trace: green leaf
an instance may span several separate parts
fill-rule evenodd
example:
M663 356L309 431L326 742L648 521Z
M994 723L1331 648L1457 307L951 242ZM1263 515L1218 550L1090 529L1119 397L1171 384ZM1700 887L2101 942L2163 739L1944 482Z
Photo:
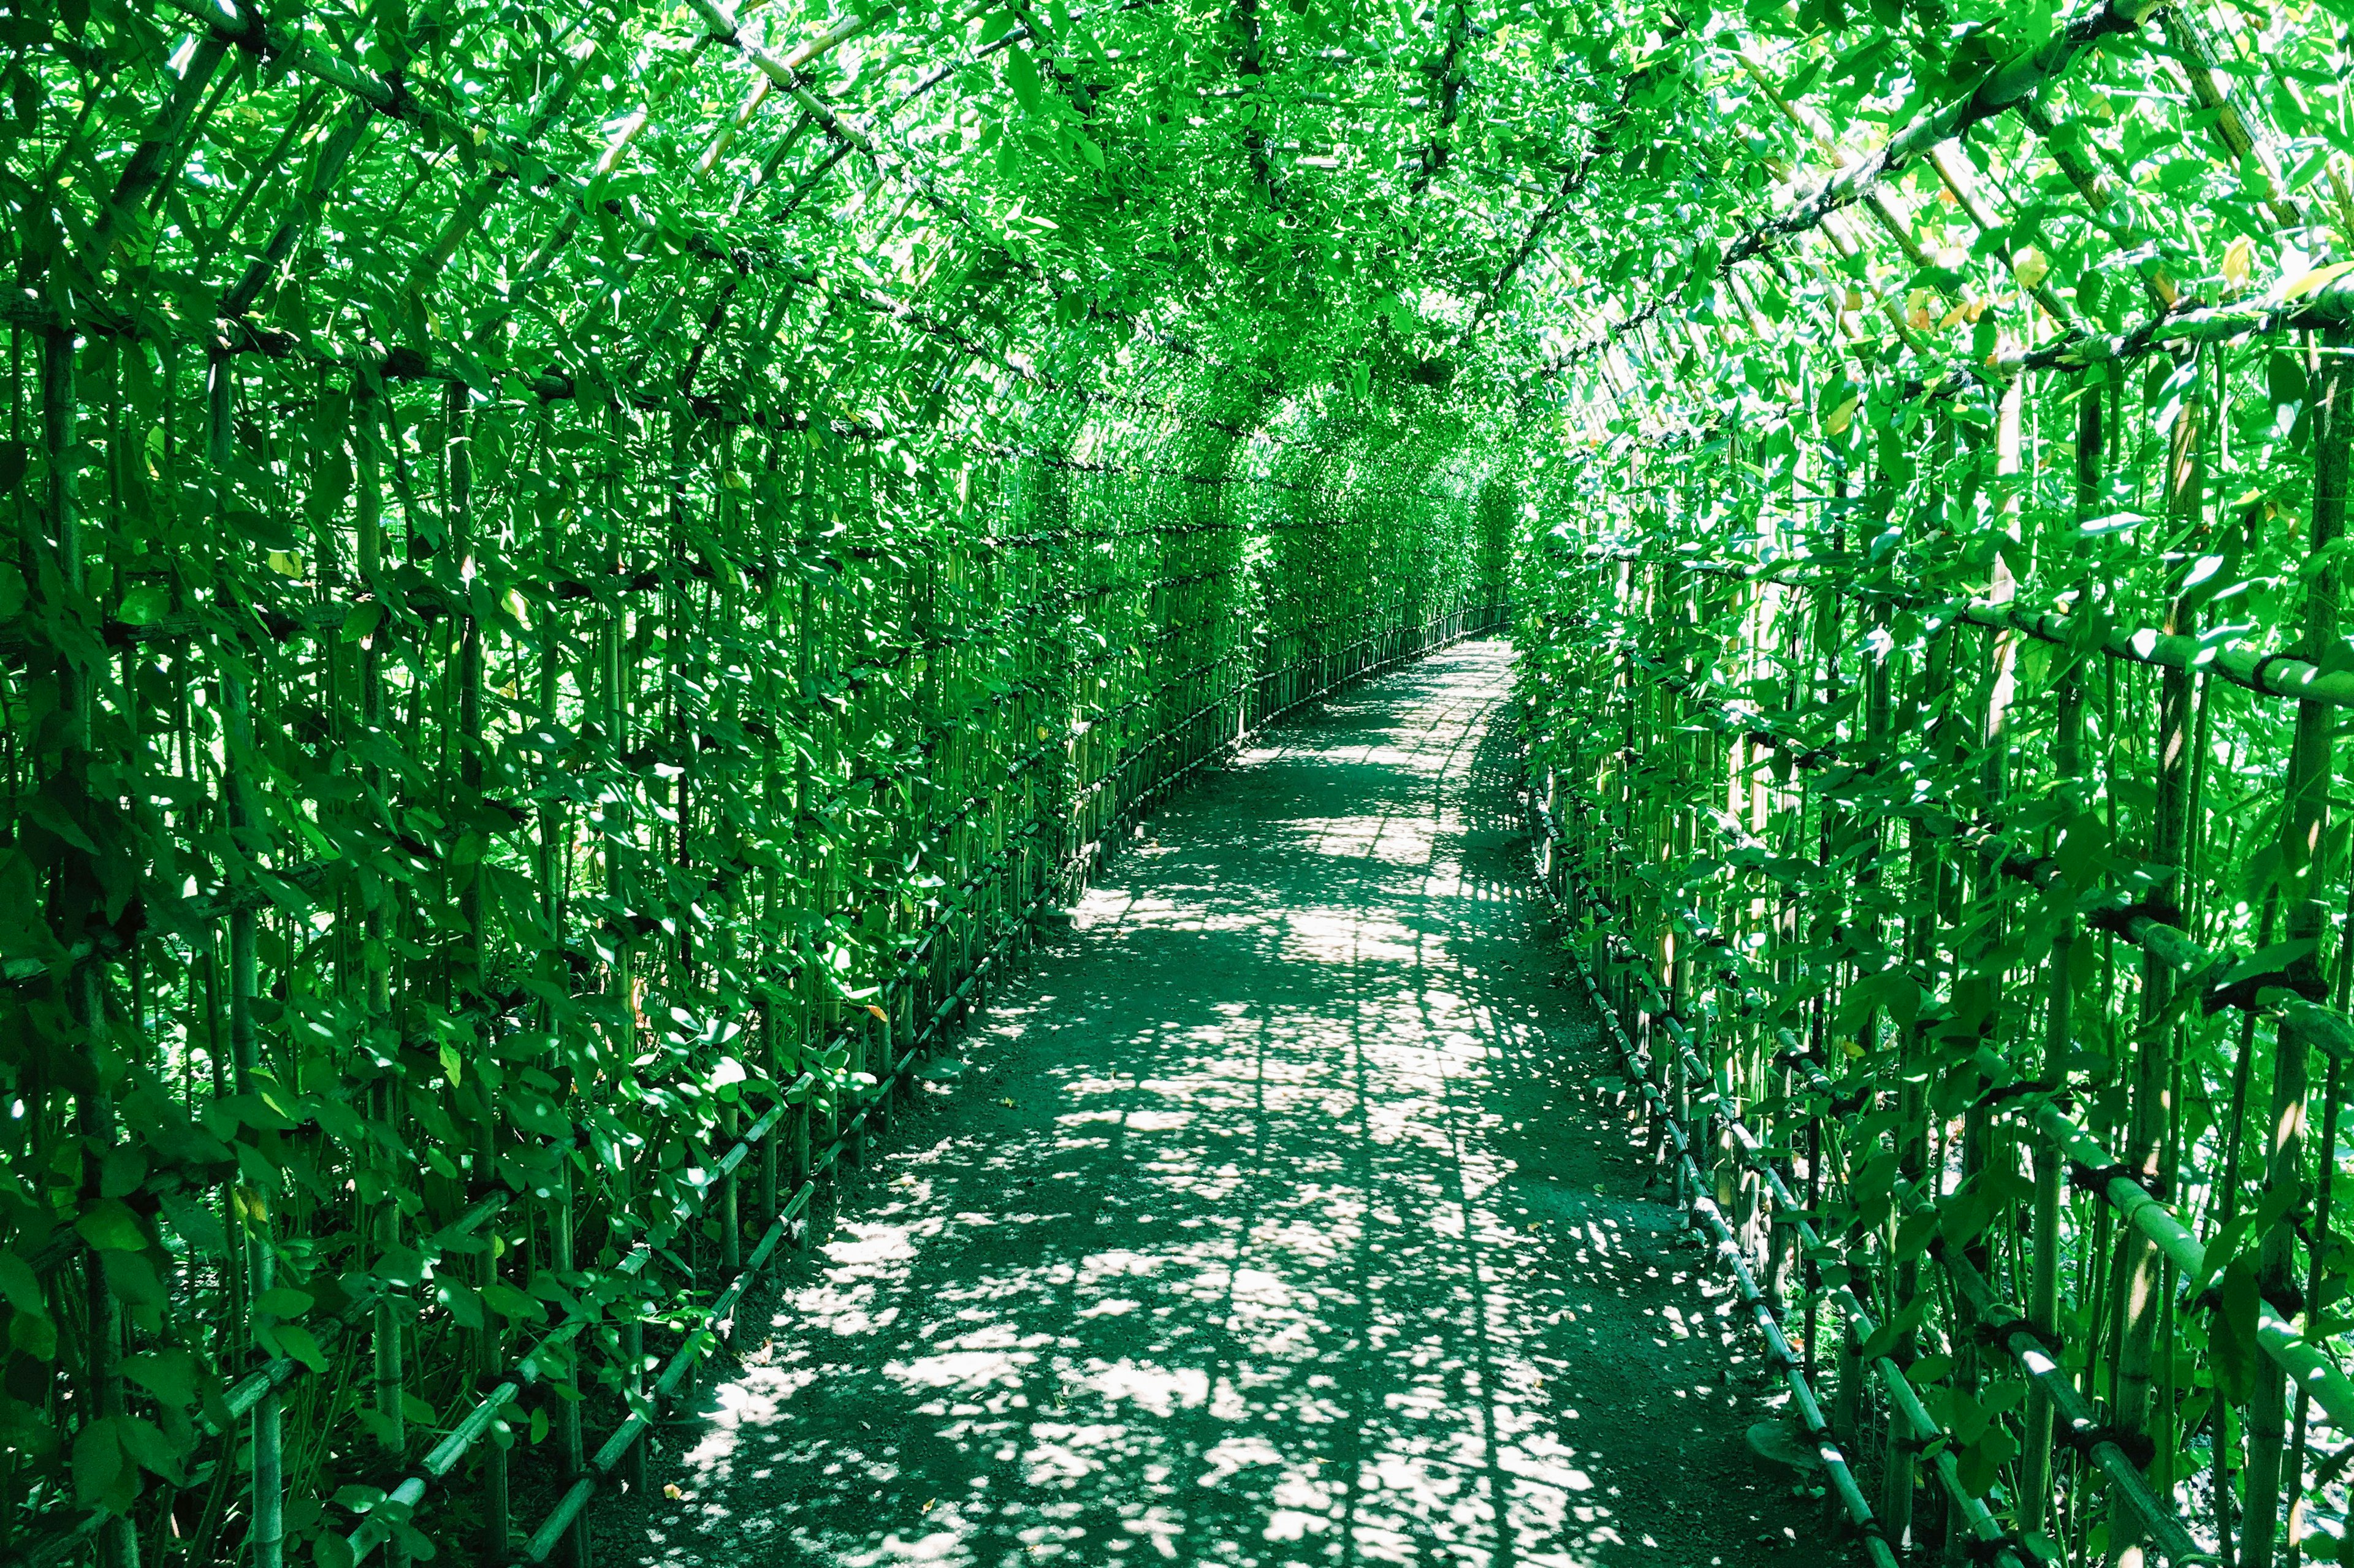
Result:
M1006 79L1024 112L1037 112L1042 104L1042 79L1026 47L1018 45L1006 50Z
M2217 988L2229 987L2252 978L2286 971L2292 965L2314 953L2318 944L2314 938L2300 938L2268 945L2243 957L2209 983Z
M298 1324L278 1323L270 1326L267 1331L274 1339L284 1354L302 1363L313 1372L323 1373L328 1368L327 1359L319 1342L310 1330Z
M1930 1238L1941 1229L1940 1213L1935 1210L1907 1215L1899 1226L1895 1248L1896 1255L1901 1259L1912 1259L1925 1255Z
M2285 350L2275 348L2265 358L2265 376L2267 394L2272 407L2272 432L2274 440L2289 440L2308 397L2307 377L2300 359Z
M2217 1282L2218 1305L2211 1319L2211 1341L2220 1385L2232 1403L2244 1403L2251 1395L2261 1353L2256 1334L2262 1302L2255 1261L2244 1255L2234 1258Z
M168 1349L140 1352L122 1362L124 1374L171 1409L186 1409L196 1403L196 1368L194 1356L186 1350Z
M185 1487L187 1483L180 1466L180 1454L154 1424L142 1417L122 1417L116 1434L125 1456L175 1487Z
M355 644L370 637L383 621L385 612L384 606L379 601L368 600L350 607L345 612L340 632L340 641L346 644Z
M386 1247L371 1270L387 1282L404 1286L414 1286L421 1282L425 1269L425 1260L422 1254L408 1246L396 1244Z
M313 1539L313 1557L318 1568L353 1568L355 1559L347 1538L335 1529L321 1530Z
M124 596L117 618L131 626L147 626L161 619L171 608L172 592L168 584L148 583L133 588Z
M126 1513L138 1494L136 1470L127 1462L120 1435L122 1416L89 1421L75 1436L70 1462L76 1498L81 1506L117 1514Z
M2068 885L2080 891L2089 887L2098 879L2112 842L2107 827L2100 817L2088 811L2071 818L2055 849L2053 858Z
M546 1307L535 1298L501 1280L493 1280L482 1287L481 1298L490 1308L510 1320L536 1321L546 1317Z
M121 1200L101 1198L88 1205L75 1222L76 1230L91 1246L102 1250L143 1251L150 1245L147 1234L133 1213Z
M509 1090L506 1096L510 1116L518 1128L538 1137L554 1140L569 1140L574 1131L573 1121L546 1097L521 1090Z
M97 854L97 845L60 802L45 789L18 798L17 806L24 818L35 823L72 847L89 854Z
M2000 1479L2003 1467L2016 1456L2018 1444L2009 1432L1999 1425L1989 1425L1977 1441L1967 1446L1956 1457L1962 1483L1972 1493L1983 1493L1992 1489Z
M46 1313L37 1314L15 1309L8 1319L8 1341L15 1349L40 1362L55 1361L57 1354L57 1333L54 1322Z
M401 1435L398 1425L381 1410L364 1406L351 1412L352 1417L367 1436L380 1446L389 1449L399 1446Z
M304 1291L290 1287L276 1287L260 1294L253 1302L254 1310L281 1320L299 1319L312 1309L315 1299Z
M145 1148L135 1142L120 1143L108 1150L101 1163L101 1194L109 1197L125 1197L138 1190L146 1176L148 1166Z
M1842 995L1838 1024L1842 1033L1856 1033L1870 1011L1876 1009L1884 1013L1891 1027L1899 1032L1909 1029L1916 1018L1922 998L1920 986L1910 975L1896 968L1860 977Z
M434 1298L450 1312L452 1319L461 1329L481 1330L485 1325L482 1298L476 1290L460 1281L445 1277L434 1281Z
M27 979L39 974L64 959L65 951L43 917L39 878L28 858L12 848L0 848L0 967L9 979Z
M2354 261L2331 263L2313 269L2302 274L2280 292L2283 301L2293 301L2306 297L2327 286L2354 270Z
M133 1250L108 1250L98 1254L105 1278L115 1296L129 1307L161 1308L169 1299L162 1281L145 1253Z
M238 508L226 513L225 519L231 530L253 546L263 549L291 552L299 548L300 542L290 524L267 514L249 508Z
M17 1311L47 1316L48 1308L37 1277L25 1260L13 1252L0 1251L0 1297Z

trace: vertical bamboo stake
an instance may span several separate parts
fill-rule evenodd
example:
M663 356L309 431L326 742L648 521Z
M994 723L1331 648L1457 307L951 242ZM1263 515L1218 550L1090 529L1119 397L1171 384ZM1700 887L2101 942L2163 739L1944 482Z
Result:
M2154 916L2167 925L2180 923L2181 874L2188 836L2194 712L2192 675L2168 667L2158 673L2157 800L2151 827L2150 857L2157 865L2173 869L2174 880L2153 891ZM2160 1166L2167 1126L2167 1097L2174 1078L2174 969L2156 954L2144 954L2141 1019L2124 1161L2163 1194L2169 1174ZM2161 1273L2158 1250L2137 1229L2121 1234L2118 1308L2124 1315L2117 1357L2116 1418L2131 1431L2147 1432L2150 1425L2152 1363L2160 1311ZM2166 485L2170 514L2196 518L2203 506L2204 477L2200 460L2204 398L2188 397L2173 432ZM2139 1540L2134 1516L2119 1503L2111 1511L2112 1558ZM2166 631L2184 635L2195 630L2196 607L2179 596L2170 601Z
M2002 1054L2002 922L2006 893L1999 851L1990 846L1978 856L1970 897L1977 906L1975 933L1967 944L1956 938L1955 1001L1978 1013L1977 1033L1981 1048ZM2002 547L2020 539L2024 376L2015 374L2005 380L1997 396L1991 501L1995 554L1988 569L1987 598L1991 604L2007 605L2017 597L2015 567ZM1979 731L1981 822L1997 823L2009 784L2009 720L2015 693L2019 632L2008 628L1984 633L1986 697ZM1975 1191L1991 1163L1992 1117L1983 1100L1974 1100L1963 1115L1962 1183ZM1976 1397L1986 1369L1979 1347L1966 1340L1956 1345L1953 1386L1964 1397ZM1992 1249L1984 1230L1966 1239L1960 1250L1968 1266L1984 1276L1993 1270ZM1961 1538L1960 1520L1949 1510L1946 1516L1947 1551L1956 1550Z
M60 587L76 598L83 591L85 577L80 499L77 482L79 394L74 334L62 328L41 334L42 438L51 548ZM85 1058L90 1085L76 1094L76 1128L83 1145L81 1184L84 1200L99 1192L103 1153L115 1140L104 1037L104 959L93 952L74 965L67 979L68 1003ZM121 1420L125 1411L122 1310L97 1254L86 1250L81 1258L84 1311L81 1392L90 1403L82 1417L85 1426ZM89 800L89 770L96 711L93 683L70 652L61 652L57 667L59 705L69 717L62 763L63 783L76 800ZM109 1513L97 1527L100 1568L137 1568L138 1539L128 1514ZM69 947L83 938L83 932L62 933Z
M2322 851L2334 766L2335 715L2326 704L2299 702L2284 792L2279 844L2285 933L2289 941L2318 944L2325 919L2319 882L2327 868ZM2339 571L2328 552L2345 530L2350 424L2349 377L2341 351L2325 355L2318 395L2312 402L2315 473L2308 544L2309 577L2298 656L2317 661L2338 643L2339 608ZM2303 1205L2306 1109L2311 1044L2300 1016L2283 1017L2276 1034L2266 1152L2268 1189L2296 1193L2263 1241L2258 1275L2263 1294L2286 1316L2297 1307L2296 1214ZM2245 1478L2244 1568L2272 1568L2278 1525L2287 1385L2278 1368L2261 1356L2248 1418L2249 1449ZM2325 992L2318 957L2309 951L2288 963L2291 987L2317 1001Z
M2063 1160L2052 1140L2041 1137L2035 1141L2028 1312L2031 1320L2048 1333L2057 1320ZM2063 1085L2073 1040L2073 956L2078 920L2064 907L2056 919L2049 960L2042 1072L2046 1083ZM2052 1405L2040 1392L2031 1394L2020 1460L2020 1520L2024 1531L2043 1531L2051 1518ZM2101 400L2088 377L2078 392L2074 509L2079 524L2094 515L2099 501L2103 440ZM2060 676L2053 743L2054 772L2073 810L2081 763L2083 716L2081 670L2072 662Z
M760 716L769 731L762 760L760 792L763 811L771 823L784 821L779 759L788 743L783 705L779 701L779 659L774 655L783 645L779 603L786 566L779 545L779 507L762 500L755 503L760 523L760 605L765 645L771 656L761 660L758 684ZM762 1070L777 1094L786 1088L778 1038L774 983L778 969L791 963L781 900L782 856L771 856L762 871L762 980L755 1007ZM761 1146L762 1214L771 1222L780 1213L780 1132L773 1128ZM769 446L763 471L772 482L779 471L774 442ZM792 837L798 842L801 831L797 821L790 823Z
M560 973L570 892L569 819L559 800L546 800L539 811L538 874L542 881L543 908L551 945L546 956ZM574 1172L580 1157L575 1147L556 1150L557 1171L547 1200L550 1266L566 1284L575 1268L576 1192ZM568 1351L572 1397L557 1399L557 1428L566 1481L578 1478L587 1467L582 1409L587 1393L585 1351L577 1340ZM551 735L558 729L563 660L552 614L540 656L538 705L540 722ZM565 1532L562 1552L568 1568L589 1568L591 1553L588 1520L585 1509ZM544 516L538 541L543 577L553 581L558 570L559 522ZM550 1031L551 1065L560 1081L567 1059L553 1005L542 1005L542 1024ZM544 403L538 412L538 452L545 462L550 414Z
M567 1275L576 1267L571 1174L575 1157L566 1150L558 1158L557 1184L550 1197L551 1264L559 1276ZM558 1430L565 1477L567 1480L583 1473L587 1465L579 1399L563 1399L559 1401ZM588 1516L584 1509L566 1532L564 1551L569 1568L589 1568L592 1553ZM583 1353L577 1343L569 1351L575 1392L586 1396Z
M610 821L615 796L623 791L630 733L628 701L623 683L623 641L628 612L617 607L604 617L600 679L605 739L610 754L612 770L605 838L607 893L617 900L635 897L633 856L624 845L634 845L634 803L624 796L620 801L621 821ZM601 521L609 539L608 567L618 581L623 567L621 531L623 489L622 470L627 455L627 419L618 401L607 404L607 461L603 475L604 515ZM636 1054L636 977L632 935L625 921L614 932L613 981L620 1003L615 1023L624 1061ZM621 1386L626 1415L645 1409L642 1306L632 1298L623 1306L628 1314L619 1334L623 1366ZM642 1438L629 1446L620 1463L624 1486L632 1496L642 1496L646 1484L646 1442ZM620 1174L615 1206L624 1209L636 1195L630 1175L630 1153L620 1150Z
M248 683L233 655L223 669L226 774L224 794L231 837L239 842L232 872L233 898L229 916L230 1037L236 1092L247 1093L260 1065L253 1006L258 989L257 924L250 866L259 823L250 796L249 758L253 744ZM249 1529L254 1568L281 1568L283 1560L284 1501L281 1397L273 1388L255 1405L251 1418L251 1522ZM211 359L208 392L208 455L213 477L216 527L227 530L233 387L229 361L218 354ZM249 1305L257 1301L273 1286L275 1258L266 1194L248 1194L241 1202ZM258 1306L249 1306L255 1335L267 1328L268 1318Z
M465 1067L476 1092L476 1184L484 1187L495 1178L497 1155L497 1106L487 1048L485 980L488 939L479 862L460 868L460 927L466 945L453 985L453 999L466 1019L469 1043L476 1048ZM467 605L458 610L455 670L458 734L458 803L467 821L480 810L483 771L483 630ZM451 381L445 393L443 427L448 489L448 547L458 556L461 574L471 574L477 547L473 514L473 428L470 390L462 382ZM481 1449L484 1549L493 1562L504 1560L510 1543L509 1469L506 1445L496 1432ZM489 1308L477 1342L478 1373L486 1380L498 1378L504 1370L503 1316ZM498 1282L501 1240L494 1233L481 1262L484 1287Z
M1874 631L1861 652L1864 752L1868 766L1876 769L1884 767L1893 721L1894 641L1888 630L1890 613L1884 606L1871 606L1865 613ZM1862 857L1855 876L1865 951L1876 950L1888 935L1876 910L1888 848L1885 832L1876 813L1855 813L1849 828L1862 842ZM1884 1510L1900 1489L1896 1471L1910 1465L1909 1433L1900 1414L1891 1410L1884 1421L1882 1499ZM1897 502L1902 464L1875 463L1868 493L1867 522L1890 516ZM1871 1059L1879 1050L1883 1021L1881 1006L1873 1000L1856 1021L1855 1044L1862 1058ZM1855 1335L1842 1314L1836 1337L1847 1352L1842 1361L1842 1381L1856 1382ZM1822 1173L1810 1169L1809 1207L1819 1202ZM1903 1542L1906 1524L1888 1516L1892 1542Z
M796 825L796 896L810 906L823 908L810 828L812 804L812 736L804 736L794 748L793 820ZM819 713L815 687L815 588L806 569L801 573L794 628L795 724L814 726ZM805 1058L819 1042L815 1007L816 952L805 928L796 932L793 955L798 1044ZM817 1086L811 1081L791 1117L790 1186L796 1195L811 1179L812 1125ZM813 443L804 448L801 469L799 517L803 551L812 549L818 530L817 453ZM807 1248L814 1234L814 1192L803 1207L794 1237L796 1248Z
M1936 839L1919 822L1907 824L1908 873L1911 893L1903 920L1903 940L1906 971L1918 980L1933 973L1941 920L1947 902L1946 869ZM1905 1031L1901 1048L1906 1065L1897 1094L1899 1118L1895 1134L1900 1180L1913 1189L1927 1182L1933 1197L1942 1179L1932 1163L1928 1109L1922 1086L1927 1027L1916 1019ZM1902 1545L1911 1542L1914 1508L1916 1446L1899 1423L1891 1423L1883 1514L1892 1542ZM1947 689L1955 635L1950 623L1929 635L1925 656L1908 671L1903 711L1893 730L1911 734L1920 727L1925 699ZM1893 1307L1901 1311L1917 1298L1921 1288L1919 1259L1904 1257L1896 1264ZM1925 466L1942 463L1950 454L1952 422L1946 415L1928 443ZM1950 748L1946 720L1940 716L1931 730L1932 750L1942 758ZM1897 1352L1900 1362L1914 1354L1915 1335L1902 1336ZM1932 470L1931 494L1943 479L1942 467Z
M352 429L355 471L355 545L361 588L374 594L383 567L383 420L377 404L379 395L363 383L354 389ZM388 1449L398 1458L406 1452L405 1372L401 1301L388 1290L376 1304L370 1315L376 1407ZM387 919L387 891L380 883L369 893L363 916L363 956L366 1014L374 1027L392 1027ZM359 654L363 728L372 736L383 726L382 641L391 634L393 622L387 615L365 641ZM385 1197L375 1218L375 1244L379 1255L399 1245L398 1184L387 1162ZM375 1098L379 1117L390 1127L396 1122L401 1093L399 1080L388 1073L379 1080ZM389 1568L402 1568L408 1555L402 1537L397 1531L384 1545ZM382 800L389 783L381 766L368 768L369 783Z
M2325 1076L2323 1125L2318 1144L2318 1173L2305 1302L2308 1323L2318 1322L2328 1305L2330 1282L2326 1268L2331 1251L2334 1189L2344 1075L2344 1063L2332 1054ZM2299 1529L2306 1496L2303 1466L2306 1451L2311 1404L2311 1390L2300 1387L2296 1404L2287 1471L2289 1493L2284 1560L2288 1568L2301 1568L2303 1554ZM2354 882L2350 882L2341 928L2331 1002L2342 1014L2354 992Z

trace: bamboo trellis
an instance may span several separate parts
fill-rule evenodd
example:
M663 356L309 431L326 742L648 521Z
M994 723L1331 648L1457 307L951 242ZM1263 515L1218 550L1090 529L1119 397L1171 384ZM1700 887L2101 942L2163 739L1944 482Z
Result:
M892 118L842 109L810 74L889 15L851 16L777 49L716 6L684 44L627 9L539 19L379 7L355 38L317 19L179 3L16 39L13 67L62 107L60 145L101 111L122 140L20 212L8 358L10 554L0 559L1 1000L0 1292L8 1310L0 1552L19 1563L592 1561L593 1497L645 1480L647 1433L725 1337L744 1295L960 1022L1145 810L1266 723L1341 683L1498 620L1508 542L1452 424L1346 416L1133 321L1117 365L1015 234L939 184ZM945 79L894 56L902 109ZM716 83L739 105L716 127L683 124ZM1028 25L948 54L949 67L1034 38Z
M1829 50L1717 40L1779 144L1768 201L1702 228L1651 284L1564 314L1526 408L1549 443L1517 588L1538 857L1649 1116L1696 1151L1685 1196L1721 1222L1802 1376L1830 1389L1808 1435L1867 1476L1871 1495L1832 1489L1868 1546L2085 1563L2335 1561L2344 1536L2354 1411L2334 1192L2340 1166L2354 916L2336 747L2354 664L2340 612L2349 439L2346 161L2313 120L2301 63L2333 47L2285 15L2102 4L2066 18L1852 145L1804 100ZM2152 117L2118 122L2124 93Z
M1670 1162L1876 1559L1950 1543L1985 1559L2299 1561L2342 1531L2349 1392L2333 1197L2348 1054L2347 859L2334 746L2354 678L2340 608L2350 190L2343 39L2328 5L2125 3L1977 18L1925 6L1379 8L1142 0L1090 7L585 6L557 16L432 1L43 0L5 16L10 427L0 469L17 533L0 570L0 1550L30 1561L590 1555L589 1499L643 1478L644 1434L928 1050L1160 793L1298 701L1518 608L1542 855Z
M1596 933L1601 991L1661 1108L1696 1098L1712 1129L1710 1184L1777 1308L1806 1311L1805 1364L1833 1366L1847 1447L1882 1455L1874 1540L1932 1530L1913 1497L1923 1446L1901 1404L1872 1406L1865 1364L1892 1354L1926 1382L1935 1457L1961 1457L1951 1529L1989 1496L2042 1548L2076 1558L2146 1537L2166 1561L2268 1561L2280 1520L2344 1508L2340 1464L2317 1462L2317 1431L2354 1432L2354 1393L2333 1314L2345 1265L2328 1224L2348 1054L2345 833L2327 811L2340 705L2337 572L2348 447L2337 344L2300 335L2254 351L2256 381L2205 349L2168 363L2189 396L2137 429L2114 372L2021 372L1972 405L1935 400L1872 447L1826 440L1837 480L1768 496L1751 535L1723 532L1723 495L1744 460L1772 471L1760 439L1715 429L1630 450L1626 468L1592 466L1573 493L1584 516L1627 523L1537 548L1527 563L1530 723L1547 860ZM2233 401L2276 393L2279 353L2296 355L2310 391L2307 480L2217 507ZM2261 529L2289 527L2299 630L2285 641L2247 623L2200 636L2196 583ZM2174 517L2197 538L2158 620L2108 585L2132 533ZM2020 554L1961 550L1978 499L2010 514ZM1816 1308L1851 1291L1884 1327L1865 1336ZM2067 431L2054 462L2023 429ZM2057 613L2016 609L2027 582Z

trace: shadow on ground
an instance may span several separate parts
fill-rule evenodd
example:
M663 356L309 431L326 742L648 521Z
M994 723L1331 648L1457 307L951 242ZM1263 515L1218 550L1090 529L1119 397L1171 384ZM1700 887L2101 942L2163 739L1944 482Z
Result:
M655 1468L681 1495L620 1502L599 1522L603 1558L652 1564L1149 1563L1746 1564L1841 1561L1815 1509L1744 1456L1741 1429L1761 1415L1762 1372L1669 1207L1651 1197L1630 1126L1595 1083L1609 1074L1583 1009L1554 983L1511 799L1506 646L1465 645L1335 701L1174 804L1079 907L1076 929L1002 999L875 1169L853 1184L827 1236L738 1319L739 1356Z

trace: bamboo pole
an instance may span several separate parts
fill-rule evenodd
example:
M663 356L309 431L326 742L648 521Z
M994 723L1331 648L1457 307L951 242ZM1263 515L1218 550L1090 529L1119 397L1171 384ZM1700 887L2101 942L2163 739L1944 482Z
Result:
M80 392L75 344L69 334L51 333L41 338L41 439L49 537L45 542L62 593L78 597L85 588L81 506L78 483ZM106 1046L105 964L80 930L62 934L87 953L68 972L64 991L89 1085L75 1094L75 1128L82 1143L79 1197L86 1202L101 1192L104 1156L116 1139L108 1083L118 1073ZM87 1402L81 1425L92 1443L116 1443L114 1430L125 1415L122 1308L96 1250L83 1253L80 1392ZM69 650L57 662L58 703L69 721L57 783L80 810L89 806L96 707L91 675ZM98 1531L100 1568L138 1568L139 1545L130 1517L111 1505ZM90 891L75 885L78 877L92 880L89 866L69 864L59 874L58 906L69 912L85 906ZM93 927L104 919L101 910L88 909L83 916Z
M2323 995L2325 981L2317 950L2325 923L2321 880L2328 868L2323 847L2334 769L2336 720L2325 705L2299 703L2285 781L2279 840L2281 896L2285 938L2305 949L2287 963L2287 983L2311 999ZM2323 368L2313 418L2315 478L2307 542L2309 570L2300 644L2314 658L2338 642L2340 587L2331 548L2345 531L2349 453L2354 439L2344 401L2354 393L2343 359L2333 355ZM2267 1190L2289 1194L2287 1209L2296 1213L2305 1209L2305 1130L2313 1043L2301 1012L2284 1015L2276 1035L2264 1157ZM2272 1568L2278 1530L2287 1390L2282 1378L2267 1370L2257 1380L2249 1411L2249 1455L2244 1488L2247 1503L2243 1568ZM2300 1306L2295 1222L2285 1218L2271 1226L2262 1244L2258 1277L2266 1299L2286 1318Z
M2062 1239L2061 1201L2064 1167L2056 1148L2047 1139L2035 1143L2028 1313L2030 1327L2052 1334L2058 1320ZM2048 960L2041 1070L2045 1083L2064 1083L2073 1040L2074 956L2080 924L2071 910L2055 921ZM2021 1450L2020 1504L2022 1528L2031 1531L2044 1531L2050 1517L2054 1399L2043 1393L2030 1403ZM2075 792L2081 789L2084 703L2080 666L2072 662L2059 674L2053 741L2053 774L2073 813L2084 810ZM2081 524L2099 505L2103 441L2100 397L2089 387L2079 385L2074 450L2074 512Z

